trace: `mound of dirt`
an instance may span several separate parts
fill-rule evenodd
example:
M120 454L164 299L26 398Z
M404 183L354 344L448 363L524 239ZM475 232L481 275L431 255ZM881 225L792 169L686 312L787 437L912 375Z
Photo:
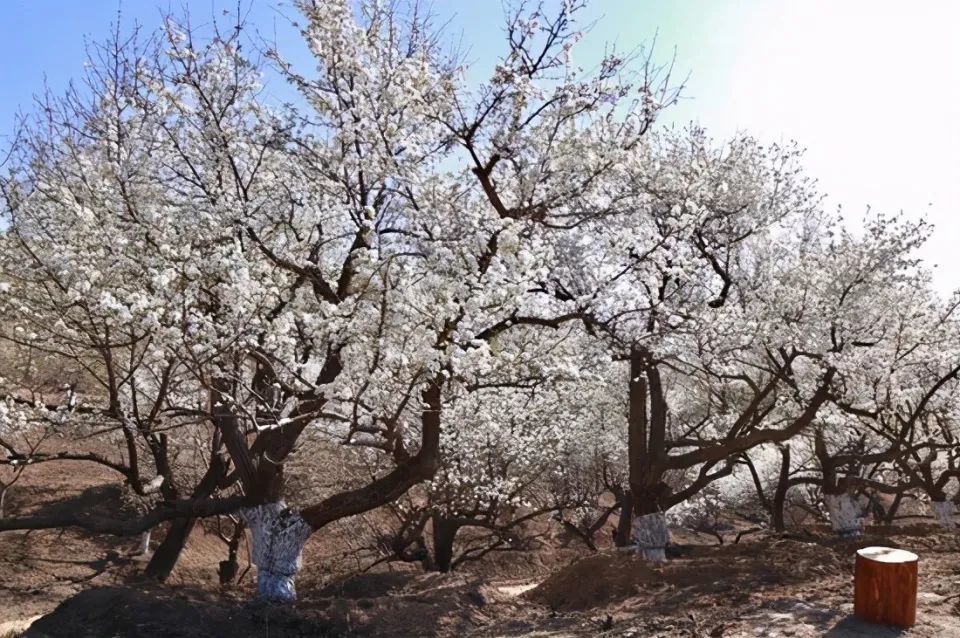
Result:
M323 598L360 599L382 597L397 593L417 578L420 574L406 572L388 572L382 573L355 574L337 580L316 592L308 595Z
M848 553L845 545L838 549L811 542L763 538L753 543L715 547L685 546L679 556L662 565L652 566L636 554L619 552L603 552L583 558L555 572L535 588L523 594L526 599L545 605L556 611L580 611L605 608L611 610L630 598L629 607L638 605L673 607L689 599L745 602L753 593L826 578L843 577L852 571L852 549Z
M486 603L476 584L454 575L428 574L415 577L396 578L389 574L370 574L332 588L321 596L313 592L295 604L279 605L253 600L242 600L192 587L175 587L147 584L135 587L101 587L88 589L63 602L51 613L34 622L25 636L37 638L118 638L185 637L277 638L311 636L379 636L393 638L412 636L462 635L466 627L483 620L481 610Z
M100 587L86 590L65 601L51 613L35 621L24 635L25 638L101 638L105 636L116 638L218 638L224 636L235 638L278 638L310 636L370 635L361 628L355 632L349 625L349 619L332 618L314 609L254 602L240 602L194 589L176 589L160 587Z
M523 596L558 611L575 611L607 606L635 596L644 588L663 584L663 575L637 555L620 552L603 552L583 558L556 572Z

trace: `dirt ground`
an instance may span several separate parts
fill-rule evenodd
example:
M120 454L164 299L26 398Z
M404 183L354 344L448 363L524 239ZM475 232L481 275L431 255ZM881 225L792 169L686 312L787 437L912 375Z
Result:
M196 531L169 583L160 586L139 579L145 559L133 555L139 540L89 535L71 530L0 533L0 635L65 637L228 636L235 638L302 636L493 636L559 637L563 636L708 637L960 637L960 539L928 523L869 530L863 540L835 541L824 528L813 528L788 539L755 533L734 544L731 536L721 547L713 537L675 530L674 557L663 567L651 567L633 555L607 548L594 555L575 543L561 549L559 540L535 553L510 552L471 565L460 574L424 574L410 565L383 564L368 573L350 574L348 561L333 566L329 559L345 546L336 535L314 535L305 551L305 566L298 583L301 600L294 606L276 606L249 601L253 570L236 586L220 588L215 569L226 554L225 545L214 535ZM854 550L867 544L907 548L921 555L917 625L906 631L862 624L852 617L852 575ZM9 493L8 515L61 507L118 508L120 486L110 474L86 467L70 473L52 464L38 467ZM22 626L39 615L26 632Z

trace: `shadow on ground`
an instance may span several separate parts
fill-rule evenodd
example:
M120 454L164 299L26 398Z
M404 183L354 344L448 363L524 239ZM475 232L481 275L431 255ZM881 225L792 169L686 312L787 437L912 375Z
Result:
M851 614L838 622L827 631L824 635L825 638L898 638L905 635L907 630L901 628L871 624L861 621Z

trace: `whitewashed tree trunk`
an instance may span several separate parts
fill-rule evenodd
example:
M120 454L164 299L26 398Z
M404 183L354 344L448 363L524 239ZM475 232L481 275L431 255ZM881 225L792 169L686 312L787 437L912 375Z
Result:
M141 536L140 545L137 551L137 553L141 555L145 555L149 553L150 545L151 533L150 529L142 533Z
M931 501L931 505L934 515L937 519L943 528L949 531L953 531L956 527L953 518L956 508L955 504L951 501Z
M287 602L296 600L294 578L301 565L301 554L303 546L313 530L298 513L286 507L285 503L279 501L241 510L240 514L252 533L252 557L258 573L257 593L258 597L269 600Z
M664 513L657 512L636 517L633 522L632 536L638 550L647 561L654 562L666 562L665 548L669 541L669 532Z
M841 494L824 494L824 500L829 516L833 532L840 536L859 536L862 531L863 520L861 514L862 509L858 500L852 495L848 493Z

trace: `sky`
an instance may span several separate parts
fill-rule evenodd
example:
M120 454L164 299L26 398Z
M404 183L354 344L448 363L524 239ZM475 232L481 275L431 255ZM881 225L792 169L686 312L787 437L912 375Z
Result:
M683 101L664 114L665 124L681 125L695 120L719 140L745 130L766 142L796 141L806 149L805 166L827 197L826 206L841 206L850 225L856 228L867 207L929 220L935 225L934 236L919 255L934 269L934 284L944 294L960 286L960 200L960 40L952 34L960 20L960 3L950 0L901 1L876 0L592 0L585 21L595 23L574 59L589 68L609 42L627 50L656 41L655 58L665 62L675 57L675 74L687 78ZM31 110L31 96L47 86L58 92L83 72L85 40L100 40L109 34L120 10L120 26L126 30L136 21L151 29L159 25L164 10L186 7L198 23L238 6L235 0L1 0L0 5L0 143L13 132L17 110ZM502 0L434 0L432 7L467 53L470 79L480 80L502 48ZM240 0L249 24L270 40L276 38L280 51L295 61L307 62L305 51L287 20L296 13L289 5L275 0Z

